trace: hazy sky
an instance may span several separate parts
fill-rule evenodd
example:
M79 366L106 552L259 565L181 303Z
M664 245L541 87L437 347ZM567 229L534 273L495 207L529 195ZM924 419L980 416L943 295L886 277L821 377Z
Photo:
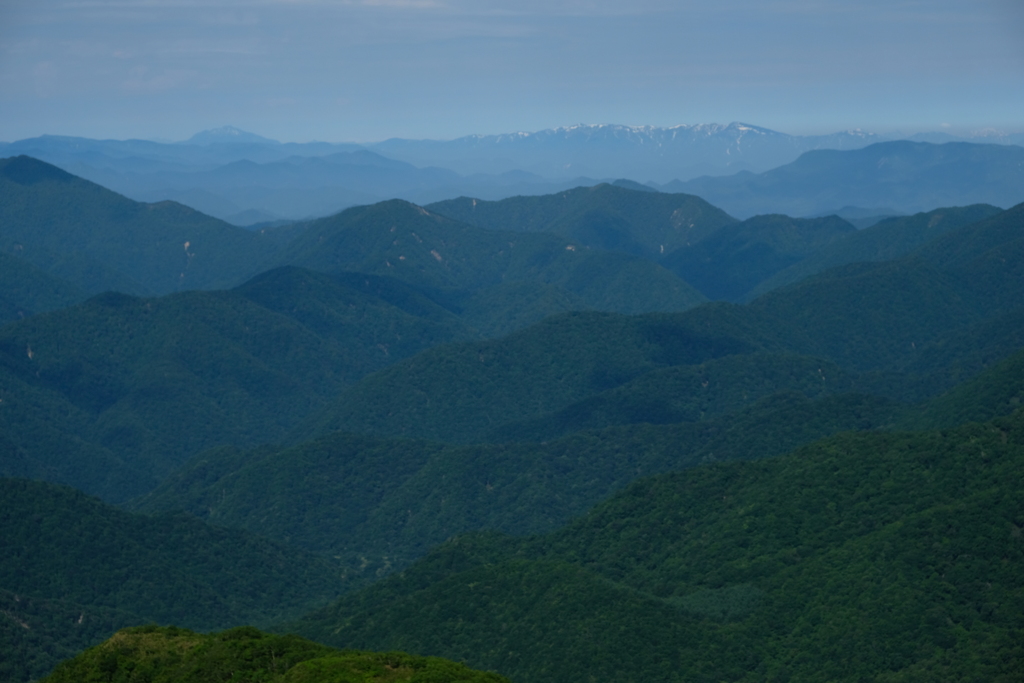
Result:
M450 138L468 134L535 130L577 123L672 124L741 121L791 133L824 132L856 127L877 131L993 127L1024 130L1024 3L1019 0L631 0L115 0L0 0L0 139L9 141L45 133L117 138L185 139L197 131L228 124L281 140L371 141L389 137Z

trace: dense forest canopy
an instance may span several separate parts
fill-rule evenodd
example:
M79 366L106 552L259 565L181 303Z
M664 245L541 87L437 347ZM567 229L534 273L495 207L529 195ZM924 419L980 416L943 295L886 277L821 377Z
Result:
M548 681L1019 680L1024 674L1021 565L1024 350L1024 206L956 205L864 224L856 216L770 214L735 218L700 197L621 181L495 201L464 197L421 206L400 199L355 207L329 217L246 230L171 202L139 203L24 155L0 161L0 652L0 677L9 680L210 680L231 671L251 681ZM816 155L729 192L755 194L767 180L837 172L845 157L865 164L872 151L846 157Z

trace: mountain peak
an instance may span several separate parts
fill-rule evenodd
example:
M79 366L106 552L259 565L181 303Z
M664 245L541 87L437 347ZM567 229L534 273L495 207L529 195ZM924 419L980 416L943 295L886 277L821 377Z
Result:
M277 141L230 126L223 126L218 128L210 129L197 133L182 144L202 145L221 144L270 144L274 145L281 144Z

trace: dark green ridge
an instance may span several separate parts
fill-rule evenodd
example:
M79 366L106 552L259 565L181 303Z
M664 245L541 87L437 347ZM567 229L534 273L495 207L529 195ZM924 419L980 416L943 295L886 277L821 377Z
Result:
M148 626L122 630L103 643L60 665L44 683L115 683L144 680L150 683L212 683L224 680L269 683L506 683L507 679L496 674L474 670L456 662L430 657L418 657L399 652L376 653L334 649L294 636L270 635L248 626L205 635L178 628Z
M754 216L742 222L723 226L691 245L681 247L663 258L661 264L689 282L710 299L717 300L739 301L751 289L781 270L801 261L816 251L854 233L856 229L848 222L836 216L802 219L779 215Z
M903 428L918 428L935 429L971 421L980 422L1007 414L1019 408L1024 397L1024 350L1020 350L1007 358L993 365L979 375L928 401L907 411L896 423Z
M618 251L656 258L698 241L720 227L737 222L724 212L693 195L660 193L605 184L590 187L581 187L550 195L514 197L498 201L487 201L463 197L427 205L429 210L472 225L495 230L551 233L591 248Z
M942 208L909 216L892 217L859 231L840 237L835 241L819 248L803 259L759 283L743 297L747 301L779 287L794 283L830 268L857 262L896 260L947 232L990 217L1000 213L1002 209L984 204L970 206Z
M50 672L57 663L74 656L89 647L101 642L119 629L138 624L144 620L134 614L109 608L35 597L0 589L0 650L5 654L0 660L0 680L11 683L34 681Z
M291 318L310 331L344 349L354 367L349 378L359 377L437 345L476 338L478 334L454 313L430 299L420 291L392 278L356 273L324 274L290 266L263 272L234 291L266 309Z
M558 424L572 423L558 412L587 410L575 405L668 366L697 364L721 356L757 352L785 353L827 359L855 380L856 389L914 403L956 385L1023 346L1020 301L1024 276L1013 269L1024 257L999 261L998 254L1019 248L1023 211L1015 209L953 232L990 245L981 255L964 255L955 241L933 255L915 254L890 262L850 264L825 271L799 283L771 292L748 305L708 304L677 314L660 314L628 318L590 313L559 316L498 340L436 348L367 377L341 393L337 401L295 434L304 438L336 429L388 436L402 436L460 442L510 436L516 425L551 419L555 423L525 438L560 433ZM593 425L581 416L580 426Z
M975 326L984 325L1021 309L1020 295L1024 288L1024 204L982 220L947 232L903 258L883 263L859 263L830 269L798 283L772 291L749 304L749 309L773 316L802 354L826 356L846 368L868 368L871 364L909 367L919 360L923 348L939 343L939 338Z
M466 323L479 330L485 331L489 337L501 337L526 328L551 316L573 311L587 310L589 306L582 296L557 285L530 281L518 281L485 287L460 303L461 317ZM634 286L640 286L641 278Z
M59 309L79 302L86 298L85 292L69 282L53 276L25 260L0 251L0 324L19 320L35 313Z
M310 222L305 232L295 239L282 255L282 261L322 272L355 271L394 277L408 284L440 290L474 288L499 282L502 273L523 250L516 250L508 243L516 241L513 233L497 235L432 213L403 200L392 200L369 206L352 207L334 216ZM548 246L551 236L519 235L527 240L522 246L528 253L539 244ZM566 244L560 240L559 247L564 250Z
M3 544L6 556L0 567L0 587L16 593L128 611L144 618L202 628L213 628L246 621L266 623L284 613L300 613L303 604L321 601L338 587L339 573L331 562L237 530L214 527L188 515L174 514L153 517L126 512L76 490L48 483L0 478Z
M541 444L518 443L456 446L412 440L380 439L337 433L287 449L266 448L253 451L221 449L200 454L146 496L130 504L141 511L184 510L216 524L244 528L284 542L344 559L354 585L404 566L454 534L488 528L516 534L551 531L641 476L723 460L760 458L784 453L797 446L838 431L877 428L891 423L900 412L897 405L872 397L849 394L811 400L796 391L771 395L733 414L701 422L664 425L640 424L591 430Z
M151 517L128 513L67 487L16 479L0 479L0 594L3 610L0 614L0 671L21 671L17 677L4 676L4 680L28 680L46 672L61 659L110 635L116 628L149 621L176 623L199 629L222 628L241 623L265 624L296 616L337 596L342 584L337 564L241 531L213 527L188 515L176 514Z
M64 310L36 316L0 329L0 433L14 448L0 460L0 474L45 478L70 484L115 502L144 493L192 454L224 442L247 446L281 439L307 415L324 406L341 387L431 345L477 336L450 313L399 284L370 276L336 278L295 268L268 271L233 292L184 292L152 300L109 293Z
M715 462L772 457L824 436L846 430L949 426L968 420L1004 415L1017 408L1024 380L1021 351L956 389L910 409L865 395L833 393L848 386L841 376L824 376L835 387L821 388L822 376L802 359L775 359L777 372L799 368L797 388L817 399L793 391L771 394L746 407L729 393L728 372L741 372L758 356L728 358L706 364L708 386L702 402L730 412L697 422L659 425L637 424L584 431L541 444L518 443L456 447L427 442L370 438L338 433L288 449L265 448L254 451L223 449L200 454L146 497L132 503L134 508L149 511L181 509L218 524L245 528L307 549L344 558L353 585L403 566L451 535L485 527L516 534L548 532L639 477ZM762 376L749 377L752 392L761 386Z
M740 217L765 212L766 205L776 212L797 216L818 215L846 206L871 207L891 207L899 211L914 212L943 206L985 203L1001 207L1011 206L1024 199L1024 147L1013 145L958 143L935 144L903 140L878 143L856 150L812 150L801 155L796 161L759 174L740 173L729 176L706 176L685 182L671 182L664 188L696 194Z
M113 289L134 294L161 294L185 289L231 287L256 273L279 249L275 244L257 233L244 230L172 202L146 204L133 201L33 158L22 156L0 160L0 251L12 253L90 293Z
M919 357L918 349L964 327L981 323L989 316L1003 312L969 287L963 278L920 261L899 260L877 264L853 264L829 270L794 285L773 291L750 303L744 311L748 315L762 314L772 321L767 325L796 352L825 357L848 369L866 370L901 367Z
M310 435L335 430L362 431L381 435L406 436L459 442L478 438L502 424L559 409L603 390L612 388L658 368L682 364L694 364L725 355L748 352L757 348L749 342L719 334L694 331L684 318L660 315L628 317L604 313L569 313L547 319L537 325L496 340L434 348L366 378L341 394L332 408L300 434Z
M309 223L305 231L290 244L281 257L281 262L324 272L355 271L397 278L456 310L473 297L475 307L500 306L509 317L529 312L529 302L508 301L508 290L496 286L526 282L559 288L572 306L581 301L587 308L631 314L639 312L685 310L705 300L698 292L670 272L645 259L625 254L590 249L552 234L488 230L461 223L398 199L366 207L358 207ZM483 298L490 289L499 295L492 303ZM483 316L467 322L479 327L489 317ZM487 335L493 331L480 328Z
M24 381L5 367L0 367L0 475L58 482L74 482L82 488L118 500L146 491L157 483L142 465L84 437L92 429L93 418L88 411L82 410L62 396Z
M700 421L734 412L768 395L788 391L797 391L810 398L852 391L857 387L852 377L830 362L815 358L783 354L752 353L740 355L731 355L694 365L675 366L653 370L614 388L596 394L549 414L503 425L487 434L485 441L546 441L569 433L614 425L640 423L663 424Z
M344 383L346 364L341 352L288 317L272 313L235 293L187 292L160 299L140 299L118 294L105 294L73 308L31 318L0 330L0 352L4 370L21 386L4 386L3 426L9 438L44 462L63 459L60 451L40 450L21 419L37 419L38 409L30 401L35 396L52 415L70 403L79 422L68 430L86 441L111 451L147 477L125 490L116 490L114 481L98 481L74 471L75 462L63 464L65 482L86 487L114 501L142 493L194 452L225 441L259 442L280 438L291 425Z
M1024 234L1021 230L1021 226L1024 222L1024 202L984 219L976 221L953 231L948 231L920 248L914 253L920 257L941 267L956 268L974 265L976 259L990 257L994 250L1001 250L1012 246L1017 249L1024 240ZM1012 253L1004 252L1004 257L1009 257Z
M866 371L859 375L856 384L859 391L886 396L909 403L921 402L961 384L1024 348L1024 308L994 315L978 323L965 325L962 329L950 331L933 337L926 343L912 346L913 354L899 365L899 371Z
M986 308L1021 308L1020 283L1024 278L1024 203L988 219L971 224L959 231L947 233L913 253L917 258L934 263L963 279L972 294Z
M1016 681L1024 670L1024 539L1024 411L1005 418L944 431L837 435L777 458L709 466L643 479L554 534L521 540L482 535L448 542L405 571L341 600L293 625L304 636L355 647L396 648L465 659L469 665L492 668L519 681L567 681L956 680Z

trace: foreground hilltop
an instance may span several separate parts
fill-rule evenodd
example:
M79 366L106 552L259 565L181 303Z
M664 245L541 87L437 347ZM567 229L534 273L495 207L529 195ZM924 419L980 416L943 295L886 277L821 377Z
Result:
M507 679L495 674L473 670L461 664L433 657L417 657L397 652L379 653L335 650L295 636L276 636L263 633L251 627L242 627L219 633L204 635L177 628L159 628L151 626L122 630L105 642L66 662L45 679L44 683L117 683L127 680L144 680L150 683L211 683L225 680L270 683L508 683Z

